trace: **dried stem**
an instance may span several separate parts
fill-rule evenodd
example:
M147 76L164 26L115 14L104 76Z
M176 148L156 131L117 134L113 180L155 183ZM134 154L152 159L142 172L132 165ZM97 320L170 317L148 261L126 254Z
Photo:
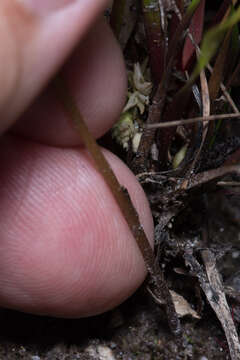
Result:
M211 121L220 120L218 119L224 120L235 119L239 119L240 117L240 113L232 113L228 114L219 114L207 116L200 117L196 117L187 119L176 120L162 123L148 124L144 126L147 129L160 128L173 127L183 125L192 124L198 122Z
M60 74L55 80L56 90L60 100L63 105L65 111L74 124L74 126L79 133L84 144L94 160L96 168L103 177L110 189L114 198L116 201L128 226L134 237L143 257L147 269L151 277L154 288L155 295L160 298L166 299L167 303L166 309L168 314L169 324L172 330L176 336L181 336L181 330L180 325L172 299L160 268L156 264L154 254L146 235L140 222L139 218L128 193L119 183L114 173L109 165L96 141L90 133L82 117L74 99L71 95L63 78Z
M81 139L91 155L95 163L96 168L103 177L110 189L124 217L128 224L130 229L137 241L143 255L149 272L153 272L152 268L154 261L154 257L153 252L147 238L141 225L139 222L139 218L133 205L129 206L130 201L128 199L122 187L119 183L113 171L108 163L96 141L90 133L78 109L74 100L67 89L67 87L62 77L58 76L55 81L57 90L65 111L73 122L74 126L81 136Z
M240 356L240 347L238 335L232 316L231 312L228 305L224 291L221 277L217 269L216 264L216 260L213 253L209 249L201 251L201 253L206 270L206 272L209 283L208 287L206 287L206 284L201 284L207 298L211 306L215 312L221 324L223 329L228 343L230 354L232 360L239 360Z

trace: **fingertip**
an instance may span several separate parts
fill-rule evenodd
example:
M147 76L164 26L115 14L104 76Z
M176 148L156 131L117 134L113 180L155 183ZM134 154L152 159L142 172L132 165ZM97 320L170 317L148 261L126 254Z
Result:
M3 185L0 189L1 210L0 215L1 250L0 255L0 305L29 312L54 316L75 317L94 315L108 310L118 305L134 292L147 275L143 259L126 223L106 184L98 172L94 168L87 152L79 149L60 149L11 140L4 143L4 151L0 150L0 180ZM123 163L111 153L104 152L123 186L127 187L134 204L139 212L141 222L150 241L153 239L153 223L147 200L135 177Z
M27 7L28 0L2 0L0 3L0 39L1 43L0 58L1 65L0 78L2 89L0 96L0 111L1 115L0 128L1 133L11 126L46 85L50 79L62 65L66 59L74 49L78 41L85 36L90 27L101 13L106 5L106 0L86 0L69 2L64 0L55 6L55 11L51 11L43 16L38 16ZM43 7L45 5L53 10L54 7L46 1L35 1L33 7ZM59 7L60 3L67 6Z
M127 83L125 67L121 51L108 25L101 19L95 25L85 38L79 45L64 67L63 72L69 88L92 134L97 138L101 136L108 130L109 130L119 117L125 102ZM35 141L48 144L65 146L78 145L81 141L79 135L73 128L71 121L65 114L57 96L54 88L51 84L26 112L13 128L14 133L20 134Z

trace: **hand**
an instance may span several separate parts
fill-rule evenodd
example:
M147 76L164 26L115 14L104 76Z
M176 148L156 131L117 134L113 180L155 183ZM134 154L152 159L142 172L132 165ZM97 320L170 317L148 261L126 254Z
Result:
M142 282L146 274L144 263L136 244L109 190L96 170L86 150L81 147L79 137L71 127L70 121L64 114L51 85L38 95L75 46L74 52L64 66L64 74L92 133L98 137L108 130L118 117L125 100L126 77L121 53L108 26L101 19L97 19L107 2L103 0L56 1L59 9L54 9L54 0L33 0L34 6L26 8L23 4L30 4L31 0L1 0L0 5L0 81L1 85L0 100L0 130L2 134L0 146L0 305L6 307L34 313L68 317L77 317L97 314L112 308L131 295ZM113 154L103 151L120 181L127 188L140 215L141 221L151 242L153 228L151 214L143 191L128 168Z

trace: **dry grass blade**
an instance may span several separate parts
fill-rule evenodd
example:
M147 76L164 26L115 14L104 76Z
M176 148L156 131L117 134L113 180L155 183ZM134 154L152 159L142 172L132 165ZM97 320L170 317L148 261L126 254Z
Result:
M210 115L210 101L208 85L205 72L203 69L200 74L201 91L202 103L202 113L205 118ZM204 145L208 130L209 126L209 122L204 120L203 124L203 128L201 140L201 143L199 147L195 152L195 156L188 170L188 177L190 177L192 173L193 172L199 158Z
M215 312L224 330L227 339L232 360L240 360L240 348L238 336L236 331L230 311L226 300L223 286L218 272L216 268L216 263L215 258L213 254L210 250L204 250L201 252L203 260L205 265L206 271L202 267L193 254L193 251L190 243L186 243L185 252L184 257L186 265L190 267L190 273L198 278L200 285L208 300L211 306Z
M198 122L210 121L214 121L219 119L224 120L235 119L239 119L240 117L240 113L238 112L239 113L221 114L211 115L192 118L179 120L175 120L163 123L149 124L148 124L143 127L147 129L160 128L173 127L182 125L186 125Z
M206 117L210 115L210 102L209 89L207 80L206 76L205 71L202 71L200 74L201 91L203 110L203 117Z
M200 74L201 92L203 109L202 112L203 117L205 118L209 116L210 114L210 107L211 105L209 93L209 89L205 71L202 71ZM207 134L209 122L208 121L204 121L203 126L202 145L202 147L205 140Z
M225 333L229 348L230 354L232 360L240 360L240 346L238 336L232 317L229 307L227 303L222 283L221 278L216 267L216 261L214 256L212 252L208 250L202 250L202 257L204 262L209 283L208 289L203 289L208 300L211 306L215 312L222 326Z

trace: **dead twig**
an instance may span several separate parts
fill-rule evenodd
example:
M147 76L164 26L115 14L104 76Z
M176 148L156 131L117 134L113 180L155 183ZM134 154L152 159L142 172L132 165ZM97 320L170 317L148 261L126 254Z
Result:
M188 242L185 248L184 257L186 265L190 267L190 273L198 278L200 285L208 300L210 304L217 316L223 328L228 342L230 354L232 360L240 360L240 348L238 336L233 321L226 299L223 286L218 272L216 268L216 262L215 258L213 254L210 250L206 249L201 252L204 263L205 264L206 272L194 256L192 246Z
M236 113L224 114L219 114L206 116L196 117L187 119L177 120L162 123L148 124L144 125L144 128L149 129L160 128L164 128L173 126L173 127L182 125L186 125L194 123L201 121L203 122L208 121L213 121L221 119L222 120L235 119L239 119L240 117L240 112Z
M228 343L230 354L232 360L240 360L240 346L237 332L233 321L231 312L228 305L224 291L223 285L218 271L216 266L216 262L214 254L209 250L204 250L201 252L209 282L209 289L206 291L204 291L207 298L211 306L215 312L222 326Z
M193 176L188 180L184 180L182 186L183 188L187 188L188 190L195 187L201 186L208 183L219 179L226 175L233 173L235 173L239 174L240 172L240 165L235 165L237 166L231 165L233 166L224 166L211 170L200 173Z
M208 85L206 77L205 70L202 70L200 74L201 91L202 103L202 114L205 118L210 115L210 101ZM207 135L209 126L209 122L204 120L203 125L202 134L201 138L201 142L198 148L196 149L194 158L190 165L186 175L189 178L193 172L197 163L197 162L200 157ZM198 132L198 129L194 130Z

